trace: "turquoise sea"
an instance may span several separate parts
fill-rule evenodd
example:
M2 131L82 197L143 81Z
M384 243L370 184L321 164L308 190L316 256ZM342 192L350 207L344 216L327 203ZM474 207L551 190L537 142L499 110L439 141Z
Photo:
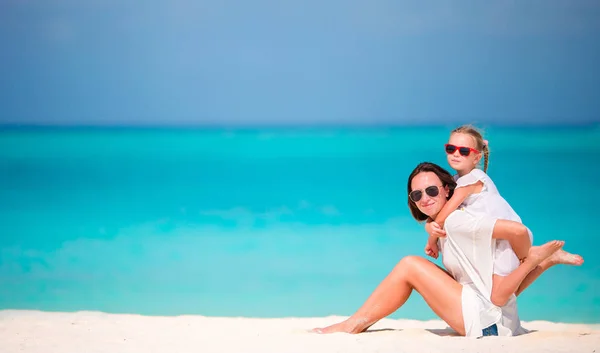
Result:
M443 147L451 126L434 127L208 129L168 128L4 128L0 130L0 309L35 309L53 311L91 310L154 315L194 314L211 316L300 317L352 314L401 257L411 254L422 255L427 233L410 216L406 203L407 176L420 161L434 161L447 168ZM598 255L600 200L600 126L564 128L534 128L486 127L491 153L489 173L502 193L532 230L537 244L553 239L566 239L565 249L583 255L586 261L582 267L554 267L518 298L521 320L600 323L600 259ZM436 317L416 292L407 303L391 317L425 320Z

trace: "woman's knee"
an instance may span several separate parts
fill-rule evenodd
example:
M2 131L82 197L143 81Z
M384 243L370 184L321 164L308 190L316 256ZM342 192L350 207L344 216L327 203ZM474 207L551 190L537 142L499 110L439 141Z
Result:
M414 271L416 269L420 262L425 261L423 260L428 261L421 257L412 255L403 258L398 262L394 269L394 273L395 272L398 274L407 274Z

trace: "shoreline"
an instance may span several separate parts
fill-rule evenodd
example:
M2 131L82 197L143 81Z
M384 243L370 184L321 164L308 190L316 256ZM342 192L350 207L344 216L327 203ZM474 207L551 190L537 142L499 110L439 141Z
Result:
M212 317L193 315L163 316L148 316L136 314L111 314L94 311L62 312L51 312L32 310L0 310L0 338L3 353L22 352L107 352L111 351L141 353L160 351L187 352L305 352L311 350L318 353L333 352L422 352L425 345L430 352L467 351L505 352L508 348L523 352L545 351L554 353L575 351L592 353L600 347L600 324L580 324L533 321L521 323L530 333L514 337L487 337L479 339L459 337L441 320L424 321L386 318L375 324L366 333L355 335L341 333L324 335L309 332L312 328L325 326L346 318L346 316L332 316L313 318L286 317L282 318Z
M195 314L144 314L129 312L108 312L97 310L81 310L69 311L38 309L0 309L0 320L7 316L20 315L46 314L83 315L98 315L132 317L157 318L194 318L211 319L228 320L226 319L262 320L266 321L271 320L296 320L300 321L313 320L343 319L349 317L345 315L338 315L334 314L325 316L292 316L270 317L238 316L219 316ZM521 320L523 326L531 324L537 325L540 324L544 325L548 324L552 326L556 325L570 327L586 327L595 330L600 330L600 322L595 323L581 322L569 322L546 320ZM395 318L387 317L380 321L399 322L424 323L433 323L444 322L440 319L421 319Z

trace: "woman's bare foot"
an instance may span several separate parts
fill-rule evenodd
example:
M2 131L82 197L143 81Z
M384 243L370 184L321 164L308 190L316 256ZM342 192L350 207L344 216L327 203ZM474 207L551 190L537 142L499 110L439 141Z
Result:
M527 258L525 259L524 264L528 264L535 267L555 253L564 245L564 241L559 241L555 240L546 243L540 246L533 246L529 249Z
M354 320L348 319L338 323L322 328L316 328L310 331L315 333L324 334L334 333L341 332L353 334L357 334L365 331L372 325L365 325L367 320Z
M311 332L322 334L326 334L339 332L343 332L350 333L350 327L347 325L346 321L341 321L343 322L338 323L322 328L314 328Z
M543 262L549 266L552 266L558 264L576 265L577 266L581 265L585 261L580 255L574 254L569 253L561 249L557 250Z

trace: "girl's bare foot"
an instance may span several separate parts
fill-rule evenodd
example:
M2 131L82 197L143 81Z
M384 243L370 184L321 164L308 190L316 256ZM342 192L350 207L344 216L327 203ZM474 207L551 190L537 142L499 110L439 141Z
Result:
M553 265L560 264L574 265L578 266L582 264L584 260L580 255L574 254L569 253L561 249L555 252L546 259L546 263L551 266Z
M555 240L546 243L540 246L533 246L529 249L527 258L525 259L524 264L529 264L534 267L540 264L540 263L554 254L564 245L564 241L559 241Z

